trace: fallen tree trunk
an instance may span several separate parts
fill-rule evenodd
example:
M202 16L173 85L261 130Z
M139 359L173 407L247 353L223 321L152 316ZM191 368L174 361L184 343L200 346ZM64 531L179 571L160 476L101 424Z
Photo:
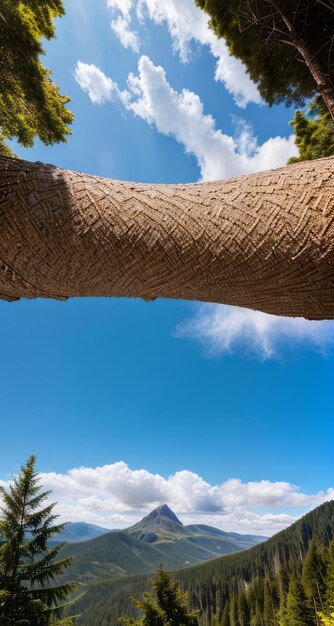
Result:
M0 297L7 300L41 297L65 299L74 296L101 296L155 298L178 298L236 305L287 316L302 316L312 319L334 318L334 158L306 162L231 180L187 185L151 185L110 180L64 170L48 165L2 157L0 164Z

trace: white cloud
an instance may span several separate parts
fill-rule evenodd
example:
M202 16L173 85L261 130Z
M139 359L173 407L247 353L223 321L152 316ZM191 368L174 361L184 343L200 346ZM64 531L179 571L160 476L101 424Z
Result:
M138 75L130 74L128 80L128 89L119 93L119 97L126 108L150 124L154 124L160 133L174 136L176 140L184 146L186 153L194 155L200 168L202 180L212 180L240 175L277 167L285 163L289 157L297 154L293 134L288 138L274 137L259 146L247 123L238 123L238 131L236 139L225 134L215 126L215 121L212 116L204 113L203 104L198 95L184 88L181 92L175 91L168 82L164 69L160 66L155 66L147 56L142 56L138 63Z
M273 534L295 521L296 509L300 510L299 515L325 501L333 499L334 489L330 488L315 494L306 494L301 492L298 487L287 482L271 482L266 480L244 483L238 479L230 479L220 484L211 484L195 473L188 470L181 470L166 478L158 474L153 474L146 470L131 470L124 461L95 468L85 467L73 468L64 474L56 473L42 473L40 477L43 488L52 490L52 501L58 501L57 510L63 521L85 521L113 528L129 526L137 521L154 507L165 502L178 514L184 523L207 523L227 530L248 533Z
M132 0L107 0L107 7L112 10L121 12L121 13L125 18L129 18L130 16L131 9L133 8L133 4Z
M123 47L127 48L131 48L133 52L139 52L139 41L138 36L136 32L129 29L129 24L128 20L124 17L118 15L118 18L111 21L111 27L114 32L122 43Z
M136 10L137 16L143 22L147 16L156 24L161 25L166 24L172 38L174 50L179 54L182 61L187 63L191 56L191 44L208 46L212 55L217 59L215 75L216 80L223 81L226 88L234 97L237 104L243 108L249 102L261 103L261 101L257 88L248 76L242 63L230 55L225 40L217 38L213 31L209 27L209 16L196 6L194 0L140 0L127 1L123 8L121 0L108 0L108 7L116 11L120 11L127 21L127 30L130 31L131 15L131 9Z
M88 64L78 61L75 68L74 73L75 78L82 90L86 92L91 100L95 104L100 104L112 100L115 88L115 83L93 64Z
M256 311L222 305L202 305L194 317L184 321L176 328L175 336L189 338L199 341L203 345L208 356L217 356L224 353L231 353L237 350L253 355L263 360L279 357L283 346L291 345L295 348L301 344L323 351L328 347L334 345L334 321L311 321L300 318L292 318L275 316Z
M237 129L236 138L224 134L221 129L216 129L215 120L211 115L205 114L203 104L198 95L184 88L181 92L175 91L168 82L164 69L160 66L155 66L147 56L141 56L138 62L138 76L130 73L128 79L128 89L121 91L116 83L93 65L89 65L78 61L75 70L75 78L81 87L95 104L118 98L127 109L150 124L154 124L161 134L174 136L184 147L186 152L195 156L201 172L202 180L213 180L241 175L278 167L286 163L287 159L298 154L293 135L287 138L276 136L259 145L249 125L243 119L235 118Z
M237 131L234 138L217 129L214 118L209 114L205 114L203 104L198 95L186 88L179 92L173 89L167 79L164 69L160 66L155 66L148 56L142 55L138 62L138 75L128 74L128 89L122 91L117 84L94 65L89 65L78 61L75 70L75 78L83 90L87 92L93 103L97 104L118 98L127 109L150 124L154 124L160 133L172 136L184 146L186 153L194 155L200 169L202 180L213 180L247 174L281 166L286 163L289 158L298 154L293 134L287 138L276 136L259 145L257 139L253 134L250 126L242 119L234 117Z

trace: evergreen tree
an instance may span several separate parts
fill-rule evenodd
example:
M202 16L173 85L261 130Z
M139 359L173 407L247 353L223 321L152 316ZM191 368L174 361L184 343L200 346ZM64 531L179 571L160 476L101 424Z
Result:
M16 137L23 146L32 146L36 135L45 145L66 140L73 117L72 113L66 108L69 98L61 95L58 87L51 81L51 72L43 66L39 57L44 53L41 41L45 39L50 40L55 36L54 18L62 16L65 11L61 0L1 0L0 25L1 56L0 61L0 82L1 86L0 105L0 151L6 151L2 139Z
M224 607L222 615L221 626L230 626L230 625L229 606L227 602Z
M50 492L41 492L38 477L35 468L36 457L32 455L21 469L20 475L14 477L8 491L1 487L0 492L3 502L0 520L0 623L7 626L20 623L32 626L44 626L53 625L72 626L74 618L61 620L62 609L69 604L67 599L77 586L69 584L61 585L55 584L56 579L71 562L71 558L57 560L57 555L63 544L50 548L49 541L62 530L63 525L53 525L56 517L53 513L54 503L42 507Z
M304 560L302 574L302 583L308 600L309 606L315 610L320 610L323 608L323 604L325 593L325 561L321 556L314 540L311 540L309 544L308 550Z
M250 620L250 626L266 626L266 625L263 620L263 617L261 611L259 607L257 607L256 611L252 616Z
M237 600L238 610L238 621L240 626L249 626L250 617L249 610L249 609L246 598L245 593L240 591L238 594Z
M148 593L144 594L142 601L133 599L135 605L143 614L141 618L137 620L124 618L122 621L125 626L198 626L197 612L191 611L188 606L188 598L186 593L182 593L177 582L172 582L168 574L160 567L153 582L154 595Z
M273 583L272 586L267 578L264 584L264 594L263 615L263 619L265 626L279 626L275 615L275 604L276 596L275 592L273 588Z
M320 98L316 98L311 104L306 114L299 110L297 110L291 123L294 128L296 143L299 150L299 157L293 157L288 161L290 163L332 156L334 153L334 123L332 118L323 104Z
M310 0L302 2L298 0L196 0L197 4L211 15L211 24L217 35L225 38L231 54L241 59L246 66L251 78L257 83L260 93L269 104L284 102L290 105L293 101L299 103L319 92L334 120L334 65L332 51L332 41L334 29L334 0Z
M312 612L308 606L307 598L301 583L297 578L293 578L290 584L287 600L286 611L285 609L283 619L281 620L282 626L315 626L315 621Z
M327 610L334 608L334 538L330 544L328 551L328 558L326 576L325 582L326 586L325 603Z

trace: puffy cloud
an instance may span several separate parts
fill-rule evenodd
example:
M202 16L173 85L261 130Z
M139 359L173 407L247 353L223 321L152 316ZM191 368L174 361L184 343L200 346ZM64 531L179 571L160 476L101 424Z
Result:
M128 89L121 91L116 83L106 76L95 67L78 62L75 74L79 83L88 94L92 101L96 103L115 97L119 98L125 108L150 124L154 124L160 133L173 136L184 146L186 153L194 155L199 166L203 180L212 180L240 175L277 167L285 164L288 158L297 154L293 134L289 138L275 137L259 145L250 128L243 120L236 118L237 131L235 139L223 133L220 129L216 129L214 117L204 113L203 104L197 94L186 89L178 92L168 83L164 69L160 66L155 66L147 56L142 56L138 63L138 75L130 73L128 79Z
M114 32L117 36L125 48L131 48L135 52L139 52L139 41L137 33L129 29L129 21L124 17L120 16L111 22L111 27Z
M94 468L86 467L73 468L66 473L42 473L40 476L43 487L52 491L51 501L58 500L57 511L63 520L86 521L112 528L119 528L129 526L137 521L154 507L165 502L169 504L181 518L184 523L207 523L231 531L262 534L271 534L280 530L295 521L296 509L301 509L300 513L334 497L334 488L314 494L301 493L298 487L287 482L271 482L266 480L244 483L239 479L230 479L220 484L211 484L197 474L188 470L181 470L166 478L143 469L132 471L124 461L112 464Z
M112 100L115 88L115 83L108 77L97 67L93 64L88 64L78 61L75 68L74 73L75 78L82 90L86 92L91 100L95 104L100 104Z
M140 0L127 1L123 8L121 0L108 0L108 7L116 11L120 11L127 21L127 29L129 33L131 21L131 9L136 10L137 16L143 22L147 16L156 24L161 25L166 24L173 41L173 47L183 62L189 61L191 54L191 43L209 47L211 53L217 60L215 75L216 80L223 81L227 90L232 93L237 104L243 108L249 102L261 103L261 101L257 88L249 77L242 63L230 55L225 40L217 38L213 31L209 27L209 16L196 6L194 0Z
M138 75L129 74L128 89L120 94L124 106L149 123L154 124L160 133L174 136L184 147L186 152L194 155L200 168L203 181L235 176L277 167L285 163L289 157L297 154L293 134L288 138L274 137L259 146L248 125L239 120L237 138L235 139L216 128L213 117L204 113L203 104L198 95L184 88L181 92L175 91L168 82L164 69L160 66L155 66L147 56L141 56L138 65Z
M301 344L323 351L334 344L334 321L311 321L300 318L281 317L241 308L222 305L202 305L195 316L180 323L175 332L176 337L190 338L198 341L204 346L205 352L208 356L218 356L224 353L231 353L237 350L257 357L262 360L280 357L282 347L292 345L299 348Z

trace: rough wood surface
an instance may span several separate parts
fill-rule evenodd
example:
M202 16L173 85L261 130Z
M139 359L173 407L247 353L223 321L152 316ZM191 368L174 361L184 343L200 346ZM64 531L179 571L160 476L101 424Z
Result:
M301 163L232 180L186 185L150 185L110 180L64 170L48 165L0 157L0 297L10 301L18 298L92 296L139 297L149 300L157 297L190 299L243 306L285 316L302 316L312 319L334 318L334 158Z

